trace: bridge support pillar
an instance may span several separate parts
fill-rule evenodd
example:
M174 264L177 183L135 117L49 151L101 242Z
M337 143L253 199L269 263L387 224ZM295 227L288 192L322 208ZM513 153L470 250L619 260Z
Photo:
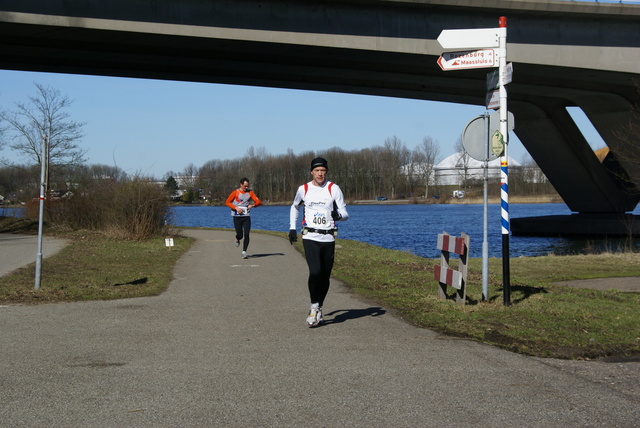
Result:
M617 214L595 213L591 214L577 213L575 214L532 217L511 219L511 231L514 236L550 236L595 237L640 237L640 216L631 214Z

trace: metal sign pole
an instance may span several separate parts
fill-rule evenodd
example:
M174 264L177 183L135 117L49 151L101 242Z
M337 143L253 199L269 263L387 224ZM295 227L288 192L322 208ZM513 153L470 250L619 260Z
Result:
M484 126L485 130L484 134L485 138L484 167L484 197L483 220L483 232L482 255L482 301L488 301L488 255L489 251L488 236L488 172L489 152L490 136L489 113L485 111L484 118Z
M35 290L39 290L41 283L42 258L43 254L42 248L43 234L44 201L45 197L45 184L46 164L48 141L48 137L45 133L43 136L42 149L40 158L41 164L40 189L39 206L38 233L38 237L36 261L35 282L34 286Z
M500 123L500 132L504 140L504 149L501 161L501 207L502 229L502 250L503 272L503 299L505 307L510 305L510 278L509 255L509 235L510 231L508 203L508 120L506 81L506 59L507 53L506 40L507 34L506 21L506 17L499 17L499 50L499 65Z

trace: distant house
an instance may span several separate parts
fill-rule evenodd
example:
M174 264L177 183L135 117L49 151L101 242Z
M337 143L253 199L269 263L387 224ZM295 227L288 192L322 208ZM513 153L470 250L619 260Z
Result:
M482 180L484 176L484 162L476 160L467 155L463 152L458 152L446 158L434 166L434 176L436 185L453 185L460 186L464 184L465 176L467 181L472 180ZM500 178L500 158L488 162L488 174L489 178ZM520 163L509 157L509 167L521 167Z
M211 190L207 189L199 189L199 198L204 201L211 201L212 199L212 194Z

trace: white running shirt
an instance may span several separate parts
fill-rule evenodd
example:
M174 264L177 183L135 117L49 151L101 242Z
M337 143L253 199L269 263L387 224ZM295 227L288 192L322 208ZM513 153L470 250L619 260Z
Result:
M290 211L290 229L297 229L297 223L300 207L304 205L304 217L302 221L302 225L310 228L328 230L337 228L331 216L334 206L334 200L337 207L338 213L342 216L341 221L346 221L349 217L344 200L343 194L338 185L327 180L322 187L314 185L312 181L300 186L297 191L292 205ZM331 242L335 240L333 235L310 232L302 237L304 239L310 239L322 242Z

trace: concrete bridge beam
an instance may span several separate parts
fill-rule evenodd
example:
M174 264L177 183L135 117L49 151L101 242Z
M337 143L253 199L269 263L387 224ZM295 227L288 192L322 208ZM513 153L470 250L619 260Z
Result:
M628 210L628 198L617 186L610 174L604 169L586 140L567 111L565 105L549 100L538 98L529 103L510 103L510 109L516 118L516 127L515 132L524 144L533 159L540 167L566 203L571 211L591 213L600 212L623 212Z

